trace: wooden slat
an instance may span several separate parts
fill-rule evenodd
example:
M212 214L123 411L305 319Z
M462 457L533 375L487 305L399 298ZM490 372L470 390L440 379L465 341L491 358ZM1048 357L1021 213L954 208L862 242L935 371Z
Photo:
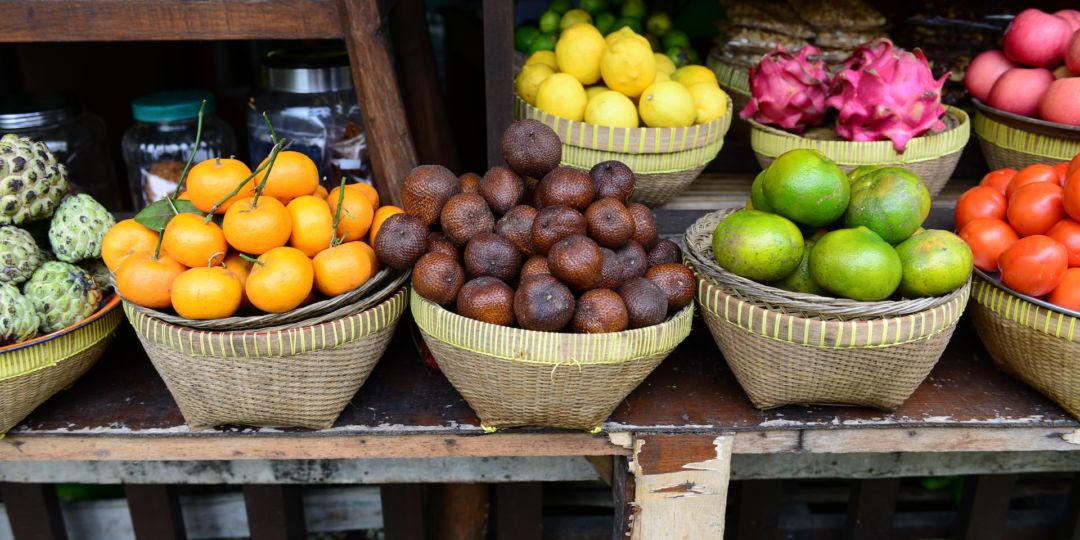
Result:
M629 463L627 458L623 456L615 456L613 460L613 476L612 487L614 508L615 512L613 522L612 539L622 539L629 536L636 511L634 504L634 495L636 488L634 475L629 472Z
M350 57L352 75L364 119L366 138L381 202L400 206L400 185L405 176L417 163L417 158L389 51L376 0L337 0Z
M139 540L184 540L186 535L181 506L175 485L126 484L125 491L135 536Z
M542 488L540 483L536 482L529 483L500 483L495 486L495 540L540 540L542 536Z
M736 524L736 539L741 540L770 540L778 536L778 522L781 496L783 492L781 480L741 481L739 501L739 506Z
M882 540L890 536L900 480L896 477L886 479L878 479L860 480L853 482L849 502L844 536L845 540Z
M252 484L243 488L250 539L255 540L301 540L307 537L302 491L302 486Z
M424 507L424 493L422 484L395 484L381 486L381 493L383 520L383 526L386 540L423 540L427 538Z
M485 92L486 105L488 162L489 167L504 163L500 149L501 134L513 120L513 23L514 19L513 8L514 3L504 0L483 0Z
M0 489L13 536L15 540L66 540L67 534L54 486L50 484L25 484L5 483L0 485Z
M30 2L19 0L0 0L0 42L88 41L219 40L263 39L334 39L342 36L338 7L334 0L210 0L188 1L138 0L54 0Z
M430 518L429 523L433 524L431 534L432 540L483 540L486 536L490 503L490 485L477 483L428 484L426 501Z
M958 538L969 540L996 540L1004 537L1006 533L1006 525L1009 505L1016 476L1007 474L1001 475L982 475L965 478L965 485L956 522Z

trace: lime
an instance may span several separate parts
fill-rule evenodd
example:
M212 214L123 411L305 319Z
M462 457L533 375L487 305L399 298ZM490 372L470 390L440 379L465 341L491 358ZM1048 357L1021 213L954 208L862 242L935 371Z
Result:
M896 251L876 234L865 227L833 230L820 238L811 251L809 261L811 278L823 288L841 297L862 301L877 301L886 299L896 290L901 280L902 270L901 260Z
M688 48L688 64L700 64L700 57L698 53L695 49L691 47L692 48Z
M592 24L592 18L589 13L581 9L571 9L563 14L560 23L560 29L564 30L579 23L583 23Z
M546 33L539 36L533 40L530 46L529 51L530 54L534 54L541 51L554 51L557 41L557 36L554 34L548 34Z
M754 208L766 212L775 213L772 208L765 199L763 191L763 181L766 171L762 170L755 178L752 184L751 191L751 201Z
M579 7L594 17L600 13L606 11L608 8L607 0L581 0Z
M662 46L665 51L675 47L680 47L690 50L690 40L688 35L684 32L680 30L672 30L664 35L662 39Z
M536 95L536 106L543 111L553 115L575 121L582 121L588 100L586 92L579 81L571 75L564 73L555 73L548 76L538 87Z
M895 247L902 265L902 276L899 288L900 295L910 298L938 296L946 294L964 285L971 274L973 262L972 252L966 242L953 233L942 230L928 230L913 235Z
M560 29L559 26L561 19L561 13L549 10L542 14L539 20L539 30L545 34L556 32Z
M848 174L850 182L854 182L858 178L863 176L880 168L882 168L878 165L863 165L856 168L849 173Z
M573 76L583 85L592 84L598 81L601 75L601 60L604 55L606 47L605 39L595 27L587 23L578 23L563 30L555 47L556 60L560 71ZM565 17L578 10L571 10Z
M656 12L649 16L645 23L645 27L648 32L658 37L662 37L672 29L672 21L670 16L664 12Z
M929 214L931 204L928 190L918 177L906 169L892 167L879 169L865 173L851 184L851 198L843 220L846 227L865 226L879 235L882 239L891 244L902 242L920 227Z
M605 36L611 33L614 28L616 20L615 15L606 11L601 13L600 13L594 17L594 23L598 30Z
M617 39L608 44L600 59L600 72L606 86L631 98L641 95L643 91L653 83L656 72L656 63L651 49L648 44L635 36L630 36Z
M609 90L600 93L588 101L585 112L584 121L590 124L615 127L634 128L638 127L638 116L636 108L630 98L618 92Z
M689 56L687 48L683 47L672 47L665 49L665 54L675 66L680 67L685 66L689 60Z
M631 18L641 20L645 18L647 14L647 8L645 0L625 0L622 5L620 13L623 18Z
M516 29L514 36L515 50L524 53L528 52L530 45L534 39L540 35L540 31L536 26L526 25Z
M549 6L549 10L557 13L561 15L573 8L571 0L553 0Z
M799 223L814 226L825 226L839 219L848 207L851 189L846 175L836 164L816 150L798 149L783 154L776 159L765 172L763 190L767 204L778 213Z
M777 281L771 283L772 286L789 291L810 294L826 296L828 292L815 282L810 274L809 265L809 256L816 241L808 239L805 242L805 248L799 264L795 270L787 276Z
M631 29L634 33L641 34L643 31L643 26L640 19L622 17L617 20L614 26L615 31L625 27Z
M554 51L539 51L534 53L529 56L524 65L527 66L535 64L541 64L546 65L554 71L558 70L557 60Z
M684 86L674 81L663 81L653 83L642 93L639 99L639 112L644 123L650 127L686 127L693 124L697 114L692 96Z
M714 231L712 244L714 256L722 267L740 276L759 281L774 281L790 274L799 266L805 248L802 234L794 223L778 215L755 210L741 210L727 216L719 223Z

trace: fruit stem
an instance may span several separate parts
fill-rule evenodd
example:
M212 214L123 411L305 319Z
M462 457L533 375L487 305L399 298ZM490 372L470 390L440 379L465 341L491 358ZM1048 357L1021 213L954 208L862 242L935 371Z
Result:
M179 213L175 207L175 203L185 184L188 175L200 145L203 126L204 114L207 102L204 98L200 106L197 119L196 133L192 150L189 156L176 187L169 201L174 213Z
M264 111L262 115L265 122L269 130L269 132L272 142L275 144L280 143L276 135L276 132L269 118L267 113Z
M153 255L153 260L158 261L163 242L164 231L162 231L157 234L159 235L155 249Z
M272 150L270 160L263 164L239 183L234 190L218 201L214 205L208 212L206 216L205 223L209 223L213 218L220 206L239 193L242 188L251 180L268 167L272 166L277 154L284 146L284 141L280 141ZM253 203L253 207L257 201L257 195L256 199ZM264 177L263 183L266 182ZM267 170L267 175L270 173Z
M333 247L340 244L345 237L344 233L339 240L337 232L342 213L346 178L343 176L340 181L337 205L333 222L332 237L330 247Z
M249 255L240 252L239 256L244 260L251 263L260 265L261 266L265 265L265 263Z

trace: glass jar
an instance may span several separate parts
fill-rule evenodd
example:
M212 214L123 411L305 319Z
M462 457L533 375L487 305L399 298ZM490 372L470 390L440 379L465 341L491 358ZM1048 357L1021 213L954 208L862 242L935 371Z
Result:
M347 51L341 49L273 50L259 64L259 83L249 99L247 118L252 162L259 162L268 155L273 144L262 114L267 113L278 136L291 142L288 149L305 153L317 164L322 179L335 186L343 176L350 182L371 182L371 172L361 114L353 86Z
M117 180L114 165L108 149L106 126L101 118L83 110L75 100L69 96L44 94L11 96L0 99L0 134L13 133L44 142L60 163L67 167L69 181L75 191L89 194L111 211L121 210L126 198Z
M195 156L194 164L207 159L232 156L236 151L235 135L229 126L213 114L215 110L214 96L210 92L198 90L183 90L157 93L143 96L132 102L132 111L136 123L125 132L122 142L123 153L128 172L128 180L136 208L141 208L174 192L195 140L199 109L203 100L207 101L200 144Z

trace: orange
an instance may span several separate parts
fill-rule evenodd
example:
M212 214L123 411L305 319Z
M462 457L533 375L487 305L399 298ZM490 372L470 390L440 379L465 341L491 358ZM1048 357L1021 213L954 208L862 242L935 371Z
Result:
M371 259L359 242L346 242L322 252L315 256L313 261L315 285L320 292L328 296L336 296L355 289L359 287L369 279L373 274Z
M224 266L191 268L178 276L172 283L171 298L173 307L179 315L188 319L214 319L232 316L240 307L242 296L242 287L239 278Z
M327 190L323 185L318 185L312 194L312 195L324 200L328 194Z
M190 201L190 196L187 191L184 191L184 192L180 194L177 196L177 200L186 200Z
M396 214L404 213L403 209L396 206L389 205L378 208L379 209L375 211L370 230L370 244L374 245L375 236L385 220L390 216Z
M251 269L252 263L242 257L237 252L231 252L224 259L223 264L236 276L240 283L242 288L246 285L246 282ZM241 300L241 307L246 307L251 304L246 295L246 292L242 291Z
M307 156L301 152L285 150L278 153L268 179L263 190L262 194L276 198L286 203L299 196L313 194L319 183L319 174L316 164ZM256 176L256 185L262 182L266 172L265 169ZM264 160L260 167L268 161Z
M329 248L334 234L333 219L326 201L315 196L305 195L292 200L287 206L292 222L292 230L289 245L303 251L307 256L312 257L322 250Z
M337 234L344 237L345 241L361 240L371 227L374 214L374 209L369 199L358 190L346 188L342 200L342 210L340 220L337 229ZM338 204L340 186L329 192L327 199L332 216L336 215Z
M174 280L188 268L166 255L161 255L155 260L152 253L137 253L126 258L115 272L115 279L117 290L124 299L141 306L153 309L168 309L171 305L171 290Z
M234 159L215 158L203 161L193 167L189 172L186 183L186 194L194 205L205 214L227 195L231 193L247 178L251 175L251 170L241 161ZM254 181L250 179L236 195L231 197L217 209L215 213L222 214L226 212L230 206L240 199L254 195Z
M355 190L365 195L371 203L373 208L378 209L380 200L377 190L370 184L362 182L356 182L358 183L347 184L347 188Z
M297 308L309 295L313 286L314 272L311 260L298 249L289 247L276 247L263 254L252 267L245 286L246 292L251 303L260 310L271 313L281 313Z
M173 259L189 267L204 267L210 265L213 258L223 259L228 249L222 229L213 221L206 223L204 217L193 213L182 213L173 217L165 228L162 248Z
M151 253L155 250L158 239L158 233L136 222L132 219L126 219L117 223L107 231L103 238L101 255L107 268L113 273L127 257L140 252Z
M358 241L360 248L363 249L368 256L371 261L372 265L372 274L379 272L380 268L379 262L374 250L368 243L362 241Z
M226 213L223 223L224 236L229 245L241 252L258 255L277 247L284 246L290 238L292 227L291 217L285 206L274 197L260 197L256 203L254 197L238 200Z

